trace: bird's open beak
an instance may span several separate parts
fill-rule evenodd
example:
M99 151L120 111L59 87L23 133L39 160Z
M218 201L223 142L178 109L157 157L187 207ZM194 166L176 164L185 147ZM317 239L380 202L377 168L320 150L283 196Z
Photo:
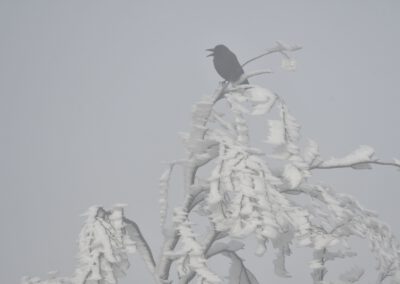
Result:
M206 49L206 51L212 52L208 55L206 56L209 57L214 56L214 48L209 48L211 49Z

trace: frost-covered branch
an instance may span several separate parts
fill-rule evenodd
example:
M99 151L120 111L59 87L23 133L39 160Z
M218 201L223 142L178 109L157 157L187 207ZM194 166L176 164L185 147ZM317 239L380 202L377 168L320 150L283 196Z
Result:
M371 169L371 165L377 164L375 165L391 166L395 167L400 168L400 160L396 159L393 159L393 162L383 161L375 157L375 150L371 146L363 145L359 146L357 149L345 156L340 158L333 157L324 161L320 156L318 146L315 141L310 140L308 145L304 152L305 161L308 165L308 170L321 169L333 169L342 168L365 169Z
M289 57L287 53L297 51L301 49L301 46L295 45L288 45L281 42L277 41L275 46L267 50L266 52L262 54L252 58L243 63L242 66L243 67L248 64L265 56L275 53L279 53L286 57Z
M159 278L163 281L167 281L169 276L169 271L172 264L175 259L166 253L173 251L176 247L181 236L177 227L176 226L173 230L168 233L164 242L161 253L157 268L157 273ZM197 202L197 198L201 193L205 189L201 188L196 188L198 189L193 190L188 193L181 209L182 214L189 214L194 207L194 203Z
M156 283L161 283L155 272L156 268L156 264L150 247L145 239L142 234L137 224L131 220L127 219L129 218L124 218L125 225L125 229L127 234L135 243L137 249L139 253L143 259L151 275L153 275Z
M316 169L332 169L343 168L364 169L371 169L370 165L377 164L375 165L391 166L395 167L400 168L400 164L397 160L397 162L386 162L378 160L373 160L375 161L367 161L351 163L339 163L335 164L331 163L328 164L322 163L318 165L313 166L310 168L311 170Z
M74 279L74 283L80 284L84 284L90 281L105 281L111 283L117 283L119 277L124 275L129 266L128 253L132 253L136 251L136 244L125 232L125 228L123 207L118 205L112 211L107 211L100 207L92 207L87 213L88 218L85 225L81 231L79 241L79 264L76 271Z
M155 262L150 247L141 233L136 223L124 217L123 205L117 205L109 211L100 206L92 206L85 214L86 220L79 237L79 247L78 262L74 277L70 278L64 277L56 277L54 273L50 274L49 279L45 280L34 278L25 277L22 281L23 284L83 284L96 283L113 284L118 283L118 279L125 275L129 265L128 255L137 252L141 255L152 275L156 276L155 271ZM160 284L158 277L154 277L154 282Z
M221 235L218 231L217 233L214 228L211 228L208 234L209 235L205 237L205 241L204 242L202 245L203 250L202 251L202 256L203 254L205 258L209 258L210 257L209 252L210 247L212 246L214 242L220 238L221 238L222 233ZM193 271L190 272L190 273L183 277L180 281L181 284L186 284L190 282L196 275L197 274Z

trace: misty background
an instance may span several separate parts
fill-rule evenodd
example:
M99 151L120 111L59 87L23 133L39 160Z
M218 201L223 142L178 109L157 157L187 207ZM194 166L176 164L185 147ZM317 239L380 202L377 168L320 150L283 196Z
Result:
M206 94L211 94L221 79L215 71L205 49L220 43L226 44L243 62L273 46L275 40L302 45L304 49L295 53L298 67L295 73L281 70L278 54L247 65L245 71L272 68L275 74L250 80L281 94L302 127L302 135L318 142L323 157L343 156L362 144L372 145L381 159L400 158L399 106L400 55L400 2L396 0L374 1L370 0L236 1L193 1L19 0L0 0L0 248L1 254L0 283L19 283L20 277L26 275L45 277L48 271L57 270L64 276L72 275L76 262L77 240L84 218L80 216L91 205L103 205L108 208L116 203L127 203L126 215L138 224L157 256L161 245L158 212L158 179L164 168L162 162L183 157L182 144L177 132L189 130L192 105ZM366 207L379 213L381 219L390 224L395 234L400 237L399 208L400 173L395 168L374 166L373 170L358 171L347 169L314 172L316 179L331 185L338 191L353 195ZM288 268L294 278L287 280L273 277L272 248L264 259L253 257L254 246L250 244L246 263L262 283L311 283L306 262L311 259L311 252L299 250L299 256L288 259ZM138 255L132 257L132 266L127 277L120 283L153 283ZM373 267L373 257L366 252L359 261L368 266ZM214 260L216 266L226 264L227 258ZM170 188L178 197L182 188ZM179 179L179 170L174 177Z

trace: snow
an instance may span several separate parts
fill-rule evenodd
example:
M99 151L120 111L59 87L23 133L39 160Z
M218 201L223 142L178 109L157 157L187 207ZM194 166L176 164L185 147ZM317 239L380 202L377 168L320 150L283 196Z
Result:
M355 150L349 154L341 158L335 158L333 157L323 162L320 166L325 167L329 167L346 166L363 163L371 161L374 161L373 157L375 153L375 151L372 147L365 145L361 145Z
M283 176L285 179L289 184L290 189L293 189L299 186L303 179L303 176L300 170L291 164L287 164L284 169Z
M266 142L270 144L276 145L280 145L285 143L285 131L283 122L279 120L270 120L268 121L269 127L269 134Z

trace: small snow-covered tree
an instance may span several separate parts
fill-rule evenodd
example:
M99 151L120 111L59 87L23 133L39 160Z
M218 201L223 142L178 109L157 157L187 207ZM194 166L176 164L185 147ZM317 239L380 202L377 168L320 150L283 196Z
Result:
M268 245L274 249L276 255L273 265L278 276L287 277L291 275L285 266L285 261L295 247L307 247L312 251L313 259L310 265L311 282L315 284L324 283L355 283L362 279L364 272L362 268L355 266L343 272L337 280L327 281L327 263L356 255L349 243L351 237L365 239L377 261L377 274L375 283L382 283L389 278L394 283L400 283L400 245L388 226L379 220L376 214L363 208L354 198L323 185L310 182L314 170L339 168L368 169L373 165L387 165L400 168L400 161L387 162L376 159L373 147L362 145L345 157L325 159L320 154L317 143L310 139L304 147L300 140L300 126L281 97L274 92L256 85L241 85L241 81L270 71L262 70L246 74L235 84L224 82L220 84L213 95L202 99L193 108L191 129L182 135L186 154L185 158L169 163L160 180L160 217L164 240L159 259L155 260L152 251L135 222L124 216L123 206L119 205L109 211L99 206L88 209L86 222L79 237L79 262L74 276L70 278L60 278L53 275L47 280L25 277L22 284L87 284L91 283L114 284L125 274L129 266L128 254L136 252L141 255L156 283L189 283L195 281L208 284L222 283L224 278L209 267L209 259L221 254L231 261L227 283L240 284L254 284L259 283L238 252L246 247L240 240L254 235L258 245L255 253L260 256L266 253ZM184 178L183 203L171 209L172 222L167 223L169 209L168 191L173 169L178 166L183 168ZM272 49L248 61L244 65L263 56L274 53L283 55L282 67L294 70L295 62L289 54L301 48L278 43ZM252 131L250 124L251 117L263 119L268 127L265 136L265 147L257 147L251 143ZM206 234L196 233L191 221L194 214L202 216L207 222Z

